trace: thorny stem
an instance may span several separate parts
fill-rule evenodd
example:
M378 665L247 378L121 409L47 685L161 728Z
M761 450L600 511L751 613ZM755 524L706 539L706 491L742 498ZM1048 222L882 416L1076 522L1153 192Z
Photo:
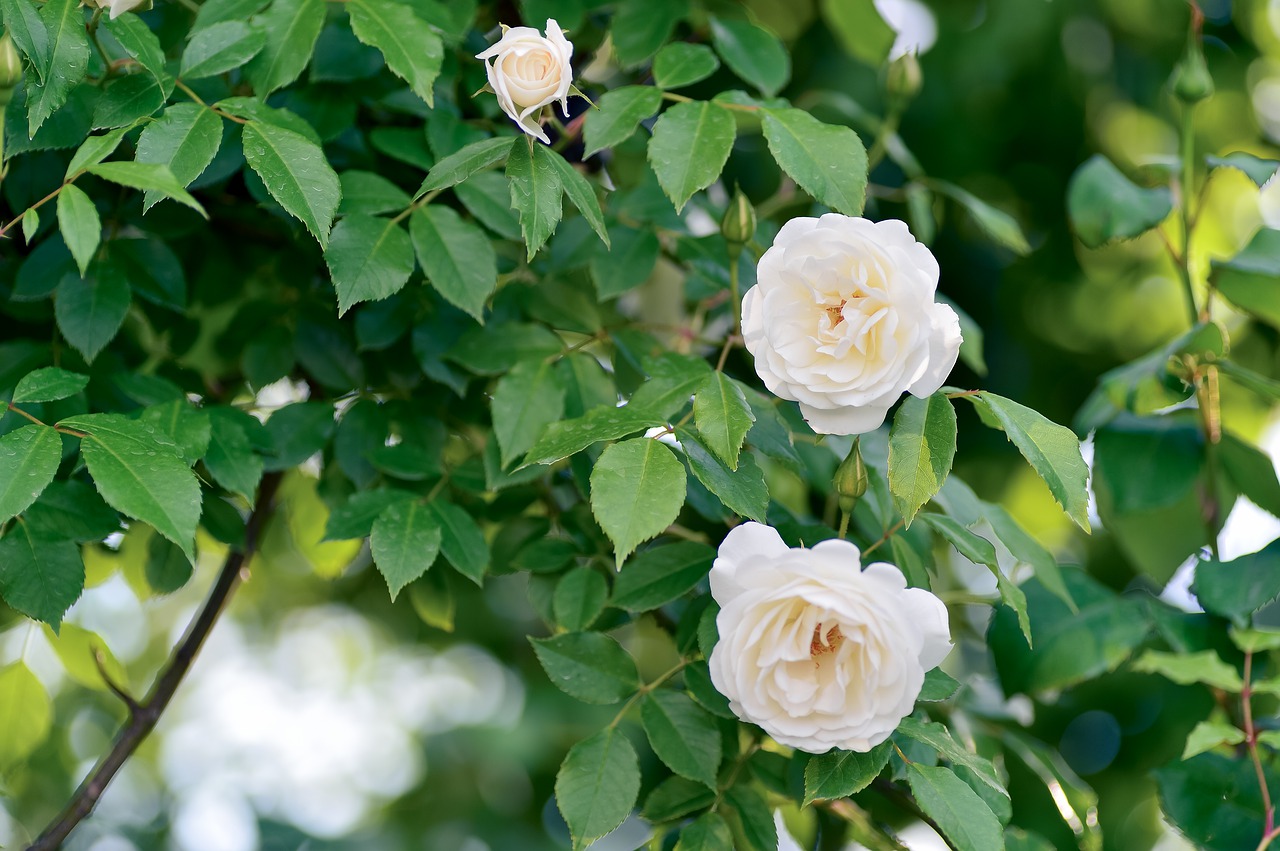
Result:
M273 507L275 493L281 481L281 473L270 473L263 478L255 506L247 522L243 550L229 553L203 606L157 679L145 700L130 708L127 722L117 735L113 745L84 780L64 809L26 851L52 851L60 847L76 826L90 814L110 782L154 728L190 668L209 633L224 609L246 565L254 553L261 530Z
M1275 811L1258 749L1257 732L1254 722L1251 703L1252 693L1251 677L1252 673L1253 651L1245 651L1241 696L1241 701L1246 745L1254 767L1261 794L1265 820L1262 840L1258 847L1258 851L1263 851L1276 836L1275 821Z

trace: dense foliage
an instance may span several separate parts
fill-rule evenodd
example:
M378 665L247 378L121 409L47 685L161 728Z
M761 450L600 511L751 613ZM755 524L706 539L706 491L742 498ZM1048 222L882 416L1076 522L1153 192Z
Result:
M80 7L77 0L1 0L0 83L6 83L1 269L0 624L11 636L0 658L0 797L24 840L80 822L63 804L97 800L78 785L123 722L130 751L151 730L234 583L250 575L246 618L269 622L277 609L340 600L408 647L475 641L518 672L529 694L521 736L461 738L428 779L366 829L384 847L422 847L421 835L454 818L491 847L584 847L627 822L655 849L903 848L897 835L924 820L954 849L1152 848L1164 820L1199 848L1262 849L1276 836L1277 665L1280 544L1229 558L1218 547L1237 500L1280 516L1280 481L1253 437L1280 387L1272 376L1280 314L1280 240L1261 188L1280 165L1255 139L1197 132L1244 83L1236 56L1203 56L1200 10L1148 1L1155 25L1103 4L1125 38L1117 61L1177 145L1070 144L1046 167L1002 162L1042 122L1084 121L986 53L1059 38L1096 83L1110 67L1111 36L1089 13L1004 3L939 10L939 45L918 62L870 1L530 0L517 4L426 0L212 0ZM711 668L720 604L708 580L719 544L748 521L769 525L793 549L843 537L948 604L953 650L888 740L813 754L775 742L717 691ZM740 302L787 221L829 213L903 221L940 259L939 300L954 305L964 339L947 387L901 398L884 426L861 435L817 433L744 344ZM519 23L552 35L552 18L572 42L573 88L549 87L542 125L517 126L519 104L479 57ZM116 575L155 612L173 595L189 610L211 581L213 604L166 663L180 629L159 621L126 666L75 612ZM992 283L1006 267L1030 281L1039 311L995 310ZM1270 50L1277 38L1241 3L1247 42L1221 13L1208 24L1244 51ZM533 793L504 810L490 764L515 762ZM54 689L27 664L33 634L54 650L67 679ZM1196 565L1191 613L1156 595L1187 560ZM1080 262L1131 298L1057 272L1078 247ZM138 847L161 847L169 827L163 811L129 835ZM1263 205L1239 231L1220 186ZM1012 188L1038 194L1025 232ZM1136 282L1153 276L1171 286L1149 304ZM836 647L832 633L814 632L814 658ZM1024 117L993 91L1022 90ZM1103 65L1078 42L1107 38ZM1070 303L1069 284L1100 305Z

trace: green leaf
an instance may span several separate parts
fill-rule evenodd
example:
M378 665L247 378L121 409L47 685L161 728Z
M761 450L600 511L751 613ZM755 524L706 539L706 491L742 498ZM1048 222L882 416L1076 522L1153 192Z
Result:
M208 412L195 407L183 397L172 401L146 407L139 416L139 420L155 427L178 446L185 461L191 466L204 455L210 443L211 431L210 418Z
M346 502L338 506L328 516L323 541L362 539L371 534L373 523L385 509L393 505L418 499L418 495L409 491L393 488L381 488L376 490L355 492ZM445 544L444 523L442 527L442 550Z
M187 81L218 75L243 66L264 49L267 41L266 33L240 20L226 20L194 32L183 53L180 69L180 76Z
M518 240L522 237L518 215L510 204L509 182L504 174L495 172L479 172L454 188L455 195L473 217L491 231L506 239Z
M874 68L879 68L888 58L897 36L895 30L886 23L873 3L868 0L821 0L820 6L823 19L847 54Z
M13 404L54 401L70 397L83 390L89 382L88 376L55 367L48 367L35 370L22 378L17 384L14 390L12 400Z
M1280 327L1280 298L1277 294L1280 282L1280 231L1263 227L1239 254L1227 260L1212 262L1213 280L1218 291L1239 308L1251 313L1275 327Z
M736 133L736 123L727 109L709 102L688 102L677 104L665 111L656 123L648 148L648 158L662 188L679 212L696 192L706 188L718 178L731 151Z
M70 623L64 623L56 633L49 627L44 628L45 636L70 678L79 685L98 690L106 690L107 686L95 658L101 658L102 665L113 683L127 687L128 677L124 668L99 635Z
M610 27L610 33L617 60L626 69L640 64L650 57L667 41L675 27L689 12L689 0L624 0L619 5Z
M641 703L641 721L655 754L675 773L714 788L721 757L721 740L715 720L686 695L666 688L647 693Z
M118 530L120 526L119 515L104 502L91 486L81 481L73 479L66 481L55 481L48 486L37 501L24 512L24 517L35 535L53 538L69 538L78 542L97 541Z
M32 58L33 66L39 70L27 77L27 101L29 138L34 136L47 119L66 102L71 90L83 81L87 73L89 62L89 44L83 16L78 0L46 0L39 9L38 15L43 27L45 38L43 42L29 30L33 45L40 51L39 58ZM30 26L33 22L25 12L14 18ZM11 20L6 7L6 23Z
M481 328L477 328L463 335L445 356L478 374L492 375L506 372L520 360L544 358L560 353L563 347L559 337L544 327L538 325L514 323L501 323Z
M33 424L16 429L0 437L0 524L24 512L40 495L52 481L62 459L62 444L58 433L51 427Z
M288 405L273 412L265 425L265 430L271 441L274 453L264 461L267 470L282 470L299 465L324 448L335 429L332 404L324 402L301 402Z
M951 470L956 448L957 430L956 415L951 403L943 394L934 394L922 400L907 394L895 416L889 438L888 482L895 506L909 528L917 511L937 494Z
M210 442L203 461L211 476L219 485L252 501L263 472L263 459L255 452L248 434L234 415L227 414L224 409L213 408L210 412Z
M1074 610L1075 604L1063 580L1061 570L1054 556L1025 531L1001 505L986 503L983 507L983 513L999 539L1019 562L1030 564L1037 579L1052 593Z
M58 327L65 339L90 363L115 336L123 323L131 302L130 289L128 283L120 272L110 265L101 264L91 268L89 278L82 278L73 272L65 275L57 287L55 301L55 315Z
M35 72L37 82L44 83L45 59L49 53L49 33L40 15L41 5L29 0L0 0L0 17L3 21L5 30L11 37L15 45L30 64L31 70Z
M491 240L475 225L464 220L450 208L438 205L428 205L414 211L410 219L409 229L416 255L430 283L449 302L478 320L483 321L484 306L497 287L497 259Z
M498 441L502 466L508 467L531 447L550 424L560 420L564 413L565 389L553 365L545 361L522 361L496 383L492 399L492 414L494 434Z
M262 180L275 200L290 214L302 222L323 248L327 245L330 227L341 197L340 181L317 144L299 134L275 125L255 120L244 125L242 138L246 160Z
M746 20L722 19L713 17L711 22L713 43L717 52L734 73L757 88L767 97L773 97L784 87L790 78L790 58L786 49L773 33Z
M1069 218L1080 241L1089 248L1097 248L1112 240L1133 238L1157 226L1170 214L1173 205L1171 191L1166 187L1142 188L1132 182L1102 155L1095 155L1077 169L1068 186L1067 202Z
M1266 818L1258 779L1251 761L1207 752L1184 761L1175 761L1155 771L1161 809L1168 820L1197 847L1219 851L1257 848ZM1275 789L1280 779L1272 769L1265 767L1263 775L1270 789Z
M613 245L608 253L598 253L590 260L590 271L599 299L604 300L617 297L650 279L661 253L661 246L657 236L652 230L631 228L619 225L613 228Z
M1197 566L1191 589L1200 603L1207 611L1233 620L1239 625L1248 625L1251 614L1280 596L1280 539L1269 544L1263 549L1228 562L1204 561Z
M646 799L641 814L644 819L656 824L674 821L711 805L715 799L715 793L702 784L674 775L668 777L656 786Z
M704 544L682 541L668 545L649 549L630 560L623 566L614 583L611 605L632 612L642 612L655 609L682 596L694 588L708 575L716 554L715 550Z
M67 168L64 179L71 181L87 167L101 162L115 151L126 133L132 128L127 126L115 129L103 134L88 137L77 150Z
M638 544L659 534L675 521L685 500L685 475L683 467L667 447L655 440L640 438L613 444L602 453L590 475L591 505L594 516L615 546L615 563L618 568Z
M193 575L193 568L178 547L160 536L152 536L148 543L148 551L145 566L145 576L148 584L154 592L161 595L173 593L183 587Z
M1185 760L1223 745L1236 745L1245 741L1245 735L1243 731L1228 722L1215 720L1207 720L1199 723L1189 733L1181 759Z
M46 740L52 728L53 709L51 700L40 681L23 662L19 661L0 669L0 729L7 731L0 739L0 766L5 769L23 762Z
M356 214L376 215L400 211L409 206L411 202L410 196L393 182L373 172L354 170L347 170L339 175L342 196L337 215L342 216Z
M936 530L966 558L975 563L987 566L996 579L1002 602L1017 613L1019 624L1029 646L1033 642L1025 594L1000 568L995 547L990 541L974 532L952 517L939 514L924 514L918 516Z
M414 270L414 246L408 233L393 220L365 215L352 215L341 220L332 230L325 251L325 259L338 296L339 315L345 314L355 303L384 299L403 288Z
M1224 433L1218 446L1221 469L1244 496L1257 506L1276 516L1280 516L1280 482L1277 478L1274 466L1267 454L1228 433Z
M609 594L608 584L599 572L589 567L577 567L566 572L558 581L552 600L552 607L556 624L571 632L587 629L599 616L603 610Z
M696 426L709 448L732 470L736 470L742 444L755 418L741 390L721 372L714 372L696 391L693 406Z
M1003 830L998 820L987 805L972 788L948 769L924 766L917 763L908 763L906 767L908 783L913 796L923 812L932 818L958 851L1004 851Z
M668 351L644 364L649 377L632 396L629 406L651 412L662 418L673 416L685 406L698 388L707 381L712 371L706 361Z
M607 91L599 100L598 107L588 113L584 123L585 158L603 149L617 146L631 137L639 127L641 122L656 113L662 104L662 92L653 86L625 86Z
M167 82L168 76L165 71L165 56L157 36L143 20L136 15L112 16L108 14L101 22L127 53L146 69L157 82L163 85Z
M539 661L552 683L569 695L587 703L598 704L613 704L633 694L641 686L634 660L613 638L597 632L574 632L543 639L530 638Z
M160 117L145 126L138 141L136 162L166 165L180 186L186 187L203 174L217 155L222 140L222 119L210 110L192 102L169 106ZM144 212L162 199L161 192L147 191L144 201Z
M640 784L640 771L635 751L626 737L614 727L610 727L574 745L567 754L557 774L555 785L556 804L569 827L576 850L612 831L630 814L638 795Z
M941 702L949 699L960 689L960 683L940 669L935 668L927 672L925 676L925 681L917 700L927 702Z
M848 215L859 216L864 206L867 181L867 155L861 140L854 131L846 127L824 124L801 109L763 109L762 126L771 152L782 169L803 189L820 202Z
M1280 163L1274 160L1261 158L1246 152L1239 151L1228 154L1224 157L1214 156L1208 156L1206 160L1210 168L1233 168L1247 175L1258 187L1262 187L1276 172L1280 167Z
M1037 412L1008 399L983 391L979 396L968 396L980 410L985 408L1048 486L1053 496L1066 512L1084 531L1089 532L1087 479L1088 471L1080 451L1079 441L1071 430L1050 421Z
M527 453L522 466L527 467L534 464L549 464L574 454L600 441L618 439L652 427L663 425L663 419L633 404L620 408L611 405L593 408L581 417L552 423L542 434Z
M764 474L751 455L742 455L737 471L731 471L722 461L707 450L699 436L684 428L676 430L677 438L683 448L691 470L697 479L733 513L764 523L770 498Z
M817 800L827 800L848 797L866 788L885 766L893 749L892 741L885 741L868 752L834 750L813 757L805 764L803 805L807 806Z
M1131 670L1140 673L1155 673L1181 685L1200 683L1237 694L1243 690L1243 682L1239 673L1233 666L1229 665L1212 649L1189 654L1182 654L1148 650L1133 663Z
M536 149L535 157L544 157L548 159L561 180L564 193L579 211L607 248L610 246L610 239L596 194L595 189L589 180L584 176L559 153L549 147L541 146Z
M779 843L776 826L767 802L755 789L743 782L729 788L724 794L724 802L727 806L722 811L735 838L735 846L745 851L774 851Z
M404 587L425 573L435 561L441 545L442 533L433 516L422 503L415 501L396 502L384 509L373 524L370 539L370 547L375 564L386 580L393 601Z
M245 66L245 71L258 97L264 99L272 92L289 84L298 78L310 60L325 19L325 0L274 0L265 12L253 18L253 23L261 27L266 36L265 47ZM272 182L264 177L269 188Z
M1217 359L1216 364L1222 374L1227 376L1239 384L1267 400L1280 400L1280 382L1262 375L1238 364L1233 361L1224 359Z
M520 142L513 146L505 168L509 180L512 206L519 214L523 236L527 246L527 259L532 260L538 250L554 232L562 214L562 180L551 155L543 146Z
M81 443L81 453L99 492L109 505L126 515L149 524L180 547L189 560L194 563L194 537L201 510L201 492L198 482L183 457L180 448L153 426L114 414L87 414L63 420L59 425L84 433Z
M653 72L656 85L663 89L676 89L698 82L710 76L720 67L720 63L713 51L706 45L683 42L675 42L661 49L655 57L653 63Z
M444 189L461 183L473 175L506 160L513 150L513 145L517 140L507 135L474 142L438 161L431 169L415 196L415 200L429 192Z
M27 523L16 523L0 542L0 595L11 608L31 618L47 623L57 630L66 611L81 595L85 581L85 571L78 545L64 538L45 537L33 531Z
M449 563L461 574L479 586L483 585L484 575L490 564L490 550L482 531L470 514L460 507L444 501L438 500L426 505L441 530L441 552Z
M429 106L433 106L433 84L440 72L444 56L443 43L426 21L415 14L411 5L391 0L351 0L347 4L352 31L361 42L376 48L382 53L390 70L408 83L413 91Z
M254 15L267 5L268 0L208 0L201 4L191 27L192 32L198 32L223 21L247 19Z
M148 118L162 108L166 99L165 89L149 74L130 74L106 83L99 96L93 103L91 126L100 129L135 125L141 120ZM55 121L62 117L59 113L54 116Z
M733 851L733 835L723 817L716 812L707 812L681 829L679 838L674 851Z
M995 242L1019 255L1030 254L1031 248L1017 221L1013 217L983 201L960 187L945 181L931 179L928 183L929 188L952 198L964 208L983 232Z
M57 213L60 230L65 243L75 259L82 277L87 274L87 269L97 251L100 242L102 226L96 207L91 199L77 186L69 184L63 187L57 198Z
M133 162L108 162L87 167L86 171L109 181L128 187L154 192L173 199L191 208L207 219L207 215L203 208L185 189L167 165L155 163Z

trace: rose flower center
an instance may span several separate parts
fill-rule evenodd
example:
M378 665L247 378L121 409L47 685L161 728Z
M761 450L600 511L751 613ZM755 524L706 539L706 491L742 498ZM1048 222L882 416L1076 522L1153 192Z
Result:
M835 652L845 640L838 624L833 626L823 635L822 624L818 623L814 630L810 646L810 656L817 663L823 655Z

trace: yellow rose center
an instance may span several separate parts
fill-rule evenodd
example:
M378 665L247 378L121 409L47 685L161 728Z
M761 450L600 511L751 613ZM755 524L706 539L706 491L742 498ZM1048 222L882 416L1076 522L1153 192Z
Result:
M838 624L832 627L823 635L822 624L818 623L814 630L810 647L810 656L817 663L822 655L835 652L845 640Z

